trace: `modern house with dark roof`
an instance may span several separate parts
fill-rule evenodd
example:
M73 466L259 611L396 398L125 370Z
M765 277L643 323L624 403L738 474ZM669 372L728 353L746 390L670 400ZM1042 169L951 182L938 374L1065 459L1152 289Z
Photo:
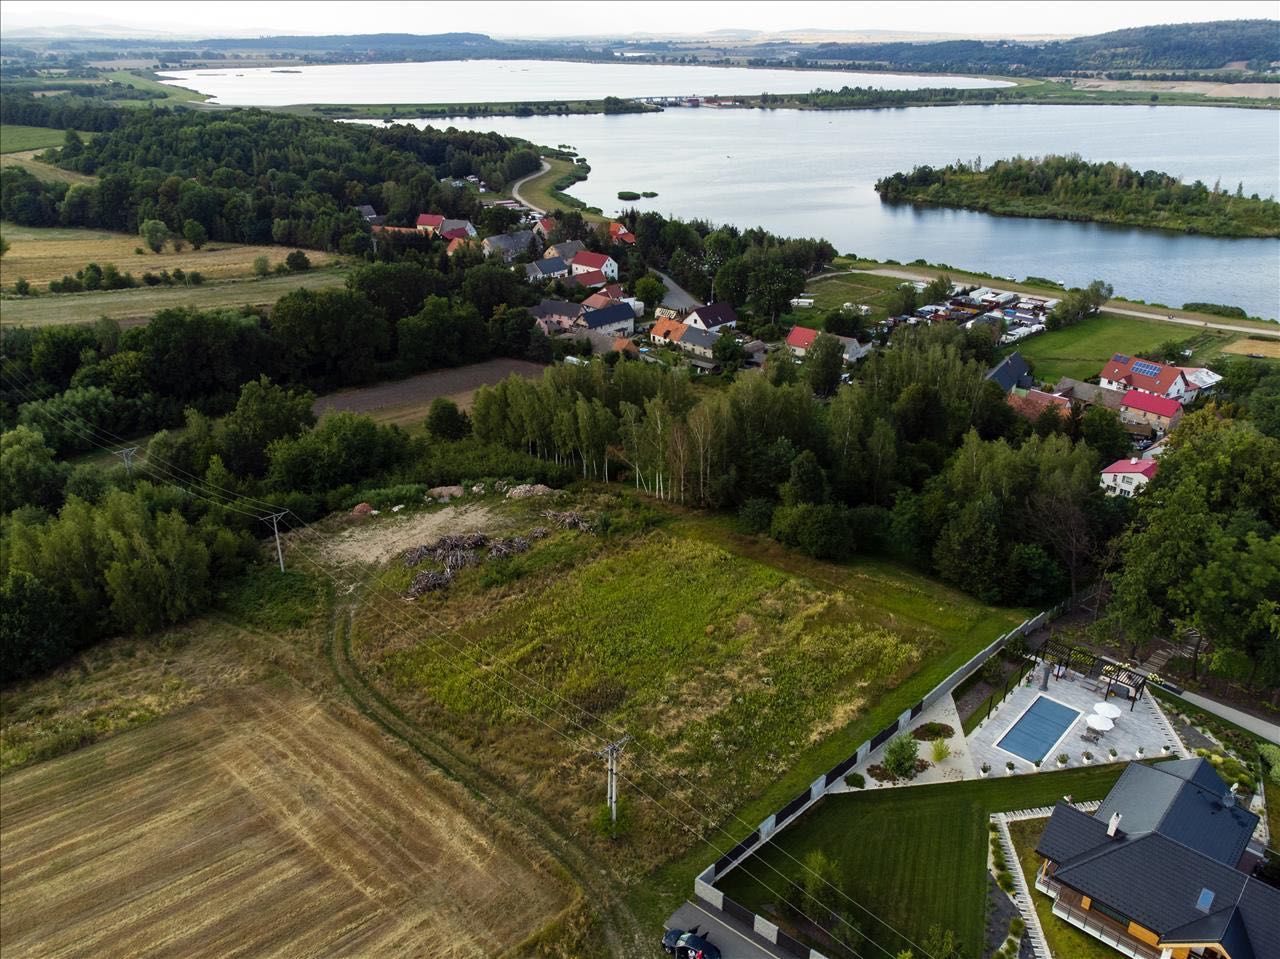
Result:
M709 331L717 330L723 327L736 327L738 319L730 303L720 302L698 307L691 311L685 318L684 322L693 327Z
M531 243L535 240L533 232L528 230L523 230L512 233L496 235L484 238L482 242L482 247L486 256L498 255L509 262L521 255L529 252Z
M1018 351L1014 351L1007 356L986 374L985 379L995 382L1007 393L1016 387L1027 389L1033 385L1033 380L1029 366Z
M533 261L525 265L525 274L528 282L534 283L549 279L567 277L569 270L568 264L563 260L557 257L552 257Z
M1057 804L1035 851L1045 859L1035 878L1036 888L1054 899L1053 914L1117 949L1120 953L1142 959L1269 959L1280 956L1280 891L1249 875L1253 856L1246 852L1259 818L1237 804L1236 797L1205 759L1187 759L1149 765L1130 763L1096 812L1091 815L1062 800Z
M585 311L576 321L577 325L583 326L589 330L630 335L635 327L633 310L628 304L619 303L599 309Z

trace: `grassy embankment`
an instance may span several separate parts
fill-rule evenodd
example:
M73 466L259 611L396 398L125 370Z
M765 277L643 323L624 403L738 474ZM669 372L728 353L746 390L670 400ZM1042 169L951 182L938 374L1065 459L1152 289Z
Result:
M511 116L556 116L602 114L606 112L604 99L588 100L434 103L350 104L303 104L269 109L303 115L314 115L345 119L436 119ZM660 112L660 108L644 104L636 104L643 108L624 112Z
M65 130L12 124L0 124L0 154L7 154L41 150L62 145L65 137Z
M845 893L916 943L924 939L933 925L954 931L962 955L981 956L987 897L988 816L995 812L1050 806L1067 793L1080 802L1103 798L1121 772L1122 764L1084 769L829 796L718 885L732 899L792 929L796 918L778 900L778 894L798 904L801 892L786 881L800 879L799 865L811 851L820 849L836 863ZM851 905L846 918L878 946L858 951L895 954L911 945ZM850 942L850 927L837 923L834 928L845 942ZM1073 951L1054 954L1076 956Z
M161 99L127 99L108 101L114 105L129 108L135 108L156 105L163 106L196 105L208 100L208 96L189 89L160 82L153 71L139 71L119 70L104 72L102 76L104 80L118 82L142 90L163 95Z
M579 210L587 221L593 223L608 222L609 218L603 216L572 195L562 192L575 182L586 178L579 166L569 159L553 156L544 156L543 160L549 165L549 169L520 186L520 195L529 204L549 212L558 209L568 210L573 209Z
M26 227L4 224L3 235L12 247L0 262L0 284L7 292L18 278L25 278L41 295L5 298L3 309L5 323L38 326L92 321L104 315L120 320L137 320L164 308L189 305L207 309L222 306L269 305L290 289L341 284L345 274L336 255L320 251L306 251L316 269L308 272L255 278L252 271L255 258L266 255L272 267L283 261L290 248L211 241L197 251L188 246L176 253L168 246L159 254L146 250L139 236L87 229ZM207 282L199 286L140 286L133 289L66 294L48 294L48 282L72 274L92 262L102 265L111 263L141 281L142 273L179 270L200 272Z

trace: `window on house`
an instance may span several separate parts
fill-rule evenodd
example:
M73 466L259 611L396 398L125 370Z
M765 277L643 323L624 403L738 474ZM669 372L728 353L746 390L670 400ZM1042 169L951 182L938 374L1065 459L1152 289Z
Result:
M1090 911L1096 912L1107 917L1124 926L1128 926L1130 922L1129 917L1100 903L1096 899L1091 902Z

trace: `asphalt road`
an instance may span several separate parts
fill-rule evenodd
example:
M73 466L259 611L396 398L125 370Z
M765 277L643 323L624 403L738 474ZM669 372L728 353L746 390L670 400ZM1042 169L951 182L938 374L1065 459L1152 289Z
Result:
M512 185L511 192L513 198L527 207L540 215L545 215L546 211L529 203L520 193L520 187L530 180L545 173L550 169L550 165L545 160L541 160L541 167L539 171L530 174L517 181Z
M675 310L688 310L704 305L701 301L694 297L682 288L669 276L657 270L651 270L660 277L667 289L666 294L661 305Z
M699 903L687 900L668 920L666 927L688 930L696 926L700 934L706 935L710 942L721 950L722 959L792 959L789 955L781 951L758 935L737 924L730 925L714 910L705 908Z

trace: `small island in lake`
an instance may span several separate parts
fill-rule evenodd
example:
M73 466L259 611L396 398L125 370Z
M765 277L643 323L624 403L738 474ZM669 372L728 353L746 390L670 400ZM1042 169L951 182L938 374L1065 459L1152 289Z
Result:
M1233 192L1197 181L1189 185L1168 174L1155 171L1137 171L1124 164L1086 162L1078 156L1052 156L999 160L984 168L980 161L955 163L939 168L923 166L880 179L875 186L882 200L963 208L1001 215L1100 222L1230 237L1280 237L1280 204L1274 199L1244 194L1242 187Z

